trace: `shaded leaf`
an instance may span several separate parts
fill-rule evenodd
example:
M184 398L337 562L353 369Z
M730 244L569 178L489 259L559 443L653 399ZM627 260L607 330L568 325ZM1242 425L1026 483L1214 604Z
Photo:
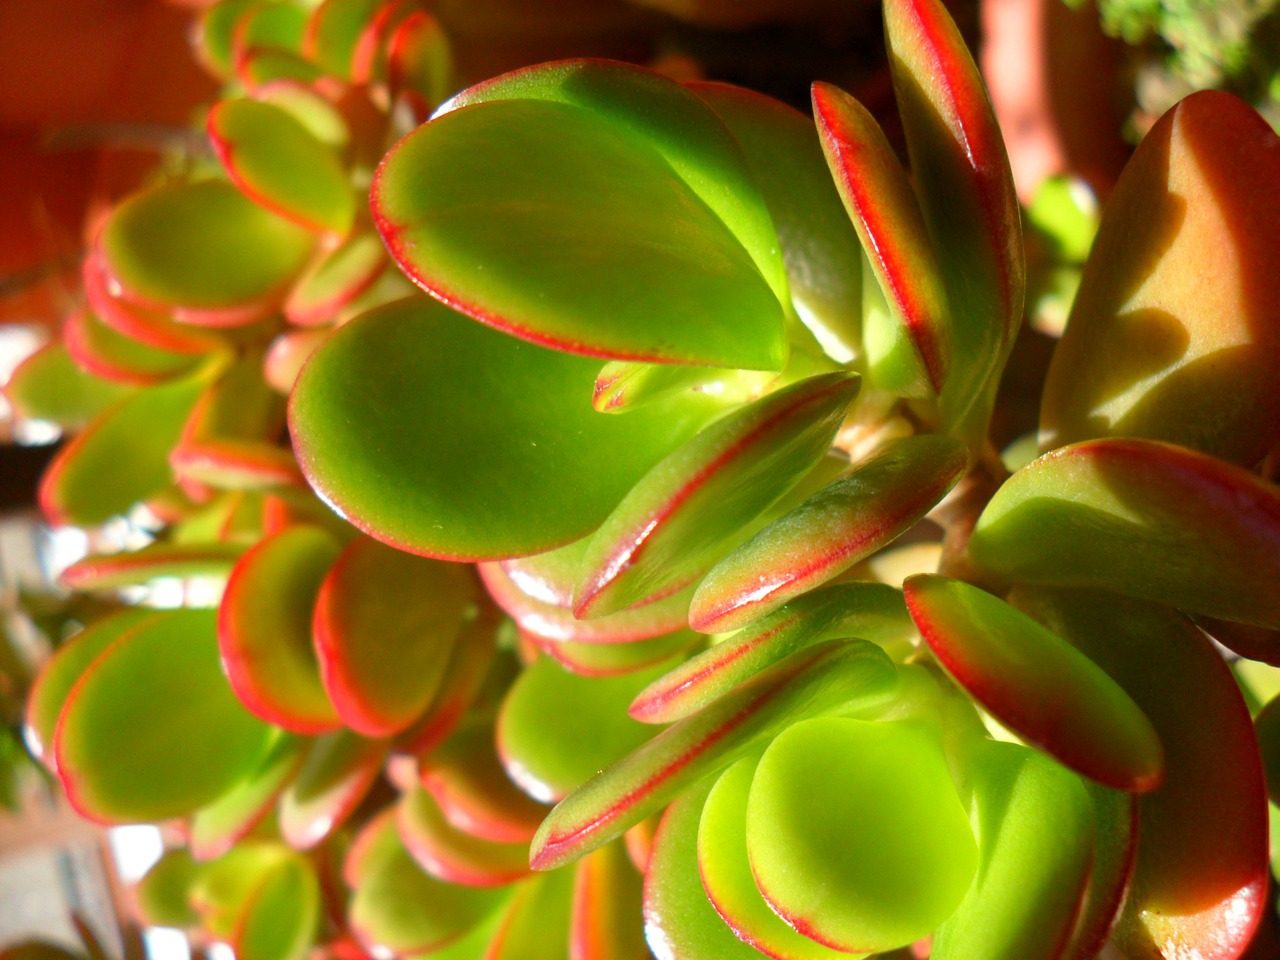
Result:
M295 849L306 850L318 844L351 815L375 781L388 751L387 741L364 739L344 729L318 737L313 741L299 774L285 789L279 805L279 823L281 836Z

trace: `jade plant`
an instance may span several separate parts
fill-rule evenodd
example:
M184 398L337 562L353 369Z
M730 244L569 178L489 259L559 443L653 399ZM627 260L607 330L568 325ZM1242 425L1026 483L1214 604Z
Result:
M810 116L748 89L674 79L617 61L573 60L519 69L451 96L445 37L415 4L328 0L318 5L224 0L202 13L197 50L230 86L206 118L211 150L106 214L84 263L85 305L7 387L16 410L75 430L40 490L50 520L90 527L129 511L154 537L142 550L87 556L62 578L105 602L36 679L26 709L27 740L82 814L105 823L160 821L179 839L137 890L144 916L231 943L241 960L300 960L304 955L577 960L893 957L1085 960L1113 944L1131 958L1240 958L1269 910L1268 774L1280 761L1280 708L1262 706L1280 656L1280 319L1272 259L1280 243L1280 142L1253 109L1223 92L1189 96L1156 124L1133 156L1102 217L1043 386L1038 433L999 451L990 428L1027 299L1020 209L983 83L953 23L937 0L885 0L886 39L908 165L855 97L817 82ZM167 577L212 579L219 589L162 610L137 589Z

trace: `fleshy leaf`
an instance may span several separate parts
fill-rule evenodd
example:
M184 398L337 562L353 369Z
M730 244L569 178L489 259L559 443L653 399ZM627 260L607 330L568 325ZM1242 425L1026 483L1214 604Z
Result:
M203 65L217 76L224 79L231 75L233 68L233 39L237 22L259 0L220 0L204 9L196 22L192 40L195 53Z
M245 549L241 543L174 544L170 543L154 543L133 552L91 555L69 566L59 577L61 583L73 590L113 590L122 587L146 583L157 578L226 577Z
M583 558L579 581L574 593L574 615L583 618L613 613L694 575L712 552L794 486L826 453L861 382L849 374L835 373L804 380L767 396L720 419L654 466L626 495L593 536Z
M134 388L89 374L71 360L66 348L59 340L45 346L22 362L13 372L4 387L4 394L13 408L15 416L21 419L50 421L65 429L76 429L84 426L131 393Z
M1136 859L1139 797L1085 781L1093 803L1094 821L1094 844L1089 882L1076 922L1070 946L1063 956L1064 960L1095 960L1112 934L1131 883Z
M633 717L647 723L669 723L689 715L746 680L803 647L828 639L851 637L870 640L882 645L910 639L915 629L904 605L901 590L871 581L830 585L797 598L778 610L682 664L642 690L628 710Z
M374 215L392 256L417 283L467 314L526 339L593 356L777 370L785 360L782 301L787 287L772 222L738 148L715 115L680 84L638 68L602 61L572 61L521 70L481 85L452 99L436 117L397 145L380 166L373 188ZM593 269L577 269L584 255Z
M964 761L962 790L969 795L969 814L981 853L979 870L963 902L935 934L932 956L942 960L958 960L978 956L992 960L1056 960L1061 957L1073 930L1090 878L1094 836L1093 806L1089 794L1078 777L1039 754L1017 744L982 741Z
M240 844L219 859L203 866L194 879L189 895L191 904L201 916L201 925L214 936L227 939L232 936L249 900L273 869L291 856L290 850L279 843L254 840Z
M498 749L509 775L530 795L546 802L561 800L612 761L644 743L654 731L627 716L626 705L642 687L661 673L661 667L608 678L584 678L568 672L553 660L543 658L525 670L505 697L498 722Z
M262 755L270 729L242 707L227 683L219 665L214 612L175 609L158 614L119 638L98 656L72 689L58 723L54 745L59 773L74 808L91 819L109 822L157 821L184 815L216 798L243 776Z
M1013 343L1022 314L1025 280L1020 213L1003 141L980 75L956 27L940 0L889 0L885 4L885 28L893 84L909 152L915 187L946 287L954 361L940 401L945 425L966 440L984 434L1000 372Z
M1166 608L1095 591L1018 588L1016 603L1077 646L1118 681L1150 717L1166 748L1165 785L1139 799L1137 856L1132 883L1113 940L1128 956L1149 957L1188 955L1220 960L1240 957L1265 909L1269 855L1266 792L1251 719L1231 672L1209 640L1183 616Z
M434 699L423 715L402 737L406 751L413 753L423 753L440 745L457 727L476 698L496 661L497 635L503 621L500 615L491 607L484 605L476 619L464 625L454 645Z
M646 960L650 955L646 949L641 912L642 876L629 859L623 843L613 843L600 848L582 860L575 869L570 930L569 960Z
M933 248L911 184L877 121L857 100L830 84L814 84L812 98L822 146L842 200L866 252L872 269L892 316L864 316L863 342L867 353L868 377L879 387L899 395L921 397L936 395L942 388L950 361L946 294Z
M551 869L593 850L664 806L692 784L732 763L758 741L774 735L798 720L826 713L879 705L890 695L896 684L895 667L878 647L863 641L833 641L804 649L759 674L704 709L671 726L581 786L552 811L533 840L530 860L535 869Z
M157 348L132 339L107 326L89 309L81 309L69 317L63 327L63 339L68 353L76 364L90 374L120 383L142 385L159 383L190 371L199 361L190 355Z
M231 685L245 706L267 721L297 733L314 734L338 729L342 723L321 681L320 670L312 639L312 612L321 583L341 551L337 541L323 529L301 525L288 528L260 542L240 559L230 577L220 605L218 630L223 662Z
M319 736L314 740L297 778L284 791L279 808L279 824L282 837L295 849L306 850L317 845L352 814L375 780L388 751L388 742L363 738L345 730Z
M879 722L827 717L796 724L777 737L762 757L745 799L746 849L759 890L780 916L803 935L840 951L876 951L906 945L933 930L961 902L977 867L977 850L960 799L955 792L938 732L914 721Z
M299 773L307 753L304 739L282 732L254 770L210 804L197 811L191 819L188 838L189 850L198 860L209 860L223 855L252 831L271 810L284 788Z
M597 377L592 398L593 408L602 413L628 413L645 404L680 396L687 402L695 399L706 404L712 415L758 398L779 375L768 372L616 360L605 363Z
M887 443L878 454L852 467L849 472L755 535L713 568L699 586L690 609L689 625L703 632L720 632L744 626L832 578L895 539L925 515L956 484L965 468L968 459L961 443L940 436L920 435Z
M1280 439L1280 292L1270 254L1280 245L1280 207L1275 192L1262 186L1280 178L1280 139L1251 107L1227 93L1205 90L1183 99L1152 128L1129 163L1107 205L1068 323L1050 366L1041 413L1042 444L1047 448L1106 435L1138 436L1181 444L1252 468Z
M358 232L332 250L327 252L313 263L294 286L284 305L285 316L292 323L305 326L332 323L340 310L370 288L388 265L385 252L376 234Z
M300 462L315 490L363 530L394 547L448 559L490 559L541 551L579 538L598 525L632 484L700 425L681 410L664 407L620 417L601 417L589 405L597 363L525 344L472 322L430 299L420 297L384 307L342 327L313 354L298 381L291 404L291 424ZM567 481L589 472L592 483L567 487Z
M269 103L242 98L222 100L209 111L207 125L212 145L232 181L253 201L306 229L343 235L350 229L356 212L355 194L336 153L285 110Z
M917 575L903 584L907 606L925 641L948 673L1002 724L1076 772L1114 788L1143 794L1159 787L1163 777L1163 748L1151 721L1115 681L1071 645L997 597L961 581L933 575Z
M176 322L164 311L151 309L128 302L114 293L100 251L91 251L85 259L82 270L82 278L85 296L89 307L103 324L125 337L158 350L184 354L201 354L224 348L226 341L217 333L203 330Z
M314 86L293 79L283 79L261 86L254 91L254 98L284 110L300 123L321 143L338 150L345 150L351 141L351 130L344 116L335 103Z
M1062 448L1038 459L1006 482L983 511L970 542L970 556L980 568L1008 579L1057 586L1095 587L1172 605L1187 611L1280 629L1280 498L1275 487L1242 469L1185 448L1139 439L1102 439Z
M454 78L452 57L447 36L435 17L423 10L415 10L398 25L387 41L387 62L388 84L397 95L415 94L424 115L434 109L451 91Z
M484 960L564 960L569 954L569 929L573 892L573 871L563 870L550 874L533 877L518 888L486 950Z
M365 27L384 0L323 0L311 15L303 41L303 50L307 56L317 61L326 72L342 77L348 77L357 42Z
M501 843L466 833L450 822L431 793L421 788L414 788L403 796L397 807L397 826L405 847L424 870L444 882L474 887L490 887L506 885L522 879L529 873L527 850L525 843Z
M528 640L539 650L569 670L584 677L602 677L615 676L646 668L670 660L677 654L701 642L705 638L686 628L659 637L620 644L605 644L550 640L533 633L522 633L522 637Z
M313 945L321 918L322 906L320 885L314 869L309 861L299 856L291 856L284 859L270 871L250 897L231 938L231 946L238 960L303 960Z
M103 228L98 243L107 275L121 286L126 296L144 305L184 307L199 310L239 308L277 299L290 279L302 268L313 244L312 233L254 204L229 182L214 180L167 185L134 196L117 207Z
M137 883L136 894L139 911L145 923L156 926L191 927L199 923L199 917L188 901L189 890L199 869L190 852L184 848L168 849Z

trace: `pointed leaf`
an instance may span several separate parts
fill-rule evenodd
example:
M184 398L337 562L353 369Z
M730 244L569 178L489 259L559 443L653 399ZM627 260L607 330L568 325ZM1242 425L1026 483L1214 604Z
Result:
M156 821L184 815L219 796L249 770L264 750L269 728L242 707L224 678L218 660L215 617L212 611L176 610L161 613L121 636L99 655L71 691L59 720L54 744L60 778L74 807L88 818L108 822Z
M492 887L515 883L529 873L527 846L523 843L500 843L464 832L451 823L431 794L424 789L415 788L403 796L397 807L397 826L405 847L421 867L433 876L448 883L474 887Z
M233 689L248 709L268 721L296 733L313 734L337 729L342 723L321 682L319 665L312 641L312 612L321 583L340 552L339 544L326 532L316 527L296 526L265 539L242 557L231 574L221 602L218 621L219 641L223 662Z
M869 263L892 314L891 318L864 317L864 324L878 323L883 329L868 326L864 333L869 377L883 389L905 396L932 396L942 389L951 359L946 294L930 238L909 180L876 120L857 100L830 84L814 84L812 99L823 149L842 200L868 256Z
M341 309L370 288L388 265L385 251L376 233L357 232L340 245L324 254L313 263L294 286L283 307L286 318L292 323L305 326L332 323Z
M91 555L69 566L59 577L61 583L73 590L113 590L121 587L143 584L158 578L226 577L244 550L243 544L233 543L181 544L154 543L133 552Z
M570 934L569 960L647 960L649 954L646 948L640 907L643 887L641 874L629 860L625 846L621 842L604 846L583 859L575 869Z
M1117 789L1143 794L1159 787L1163 777L1164 750L1151 721L1115 681L1071 645L997 597L961 581L933 575L917 575L903 585L908 608L925 641L948 673L1002 724L1076 772Z
M719 420L657 464L627 494L594 535L586 551L574 597L574 615L585 618L615 612L695 573L705 558L801 480L829 449L859 386L859 379L842 372L808 379L773 393Z
M907 141L917 194L935 251L944 252L939 261L947 295L955 357L941 400L944 423L967 434L984 433L996 382L1015 337L1022 314L1025 283L1020 212L1002 138L981 77L955 25L940 0L889 0L885 5L885 28L895 94Z
M305 850L317 845L352 814L377 777L388 751L388 742L362 738L344 729L318 737L313 741L298 777L284 790L279 808L280 832L285 841L296 849Z
M771 737L798 720L838 710L867 707L882 703L895 687L895 668L880 649L864 641L834 641L804 649L761 673L697 713L671 726L584 784L556 807L544 822L531 846L531 862L535 869L549 869L588 853L667 804L689 786L730 764L760 740Z
M961 788L969 794L969 813L982 855L979 871L963 902L936 933L932 956L945 960L982 956L994 960L1054 960L1061 957L1075 925L1090 876L1094 832L1093 805L1080 779L1045 757L1018 745L985 741L964 762L965 779Z
M46 345L26 359L13 371L4 387L4 396L12 407L16 419L50 421L65 429L75 430L86 425L132 392L132 387L95 376L86 372L72 360L65 345L59 340Z
M940 436L921 435L890 442L878 454L865 461L754 536L714 567L699 586L690 609L689 625L703 632L725 631L744 626L832 578L901 535L939 502L960 478L968 460L961 444Z
M596 363L527 345L470 321L425 297L383 307L340 329L312 355L296 386L291 405L291 424L300 462L313 487L363 530L394 547L450 559L487 559L541 551L583 536L603 519L625 491L670 449L691 435L698 424L670 406L619 418L597 415L588 404ZM567 490L565 480L582 475L589 470L593 483Z
M1041 413L1042 441L1046 448L1106 435L1138 436L1178 443L1252 468L1280 439L1280 292L1269 254L1280 244L1280 203L1263 185L1280 177L1280 139L1252 108L1229 94L1206 90L1186 98L1164 116L1145 137L1110 198L1064 334L1049 370Z
M177 306L201 310L241 307L279 298L286 284L304 264L312 246L312 234L254 204L228 182L213 180L196 183L175 183L135 195L116 208L102 230L98 244L109 279L119 284L126 296L146 306Z
M673 669L640 692L628 710L633 717L647 723L668 723L688 716L761 671L809 644L842 637L867 639L882 645L911 638L915 629L904 604L901 591L883 584L860 582L827 586L797 598L778 610Z
M1092 586L1169 604L1188 611L1277 629L1280 623L1280 497L1275 487L1242 469L1185 448L1138 439L1102 439L1062 448L1038 459L1004 484L980 516L970 543L970 556L980 568L1008 579L1062 586Z

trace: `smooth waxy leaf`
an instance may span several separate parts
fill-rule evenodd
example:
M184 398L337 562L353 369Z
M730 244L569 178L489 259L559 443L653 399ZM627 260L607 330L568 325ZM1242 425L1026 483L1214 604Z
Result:
M467 833L452 824L430 792L415 787L403 796L397 807L397 826L405 847L424 870L442 881L474 887L491 887L514 883L529 873L526 843L499 843Z
M503 888L476 888L444 883L425 873L406 850L398 835L394 815L372 822L369 829L371 835L362 842L367 846L365 869L355 885L348 913L349 926L363 947L375 955L400 955L424 953L440 949L457 940L499 908L507 897Z
M423 753L440 745L457 727L480 692L487 676L496 667L497 635L503 620L492 607L481 606L479 616L472 622L465 624L453 647L436 695L424 714L402 737L406 752Z
M889 61L920 206L939 261L950 311L950 337L956 351L940 404L946 427L970 439L983 434L1002 366L1014 340L1022 314L1025 281L1020 212L1004 146L982 79L954 23L939 0L888 0L884 12Z
M133 552L91 555L71 565L58 577L64 585L75 590L113 590L122 587L146 583L155 579L169 577L185 578L206 576L225 577L245 550L244 545L237 543L214 543L192 544L156 543Z
M292 79L282 79L261 86L254 91L255 99L270 104L287 112L323 144L338 150L348 147L351 137L351 130L339 107L316 87Z
M207 126L211 142L229 177L250 199L306 229L343 235L350 229L356 212L356 196L337 154L284 109L265 102L247 99L231 99L218 102L209 112Z
M307 56L317 61L326 72L342 77L349 76L352 59L360 35L384 0L323 0L311 15L303 41L303 49Z
M377 777L388 751L388 742L360 737L344 729L318 737L313 742L300 772L283 793L279 807L280 835L295 849L310 849L319 843L352 814Z
M761 953L736 937L716 912L705 893L698 868L697 845L700 821L706 798L715 781L708 779L683 794L669 806L660 823L645 873L644 896L644 916L646 936L656 955L663 960L759 960Z
M757 742L806 717L881 704L891 694L896 682L894 666L877 646L862 641L834 641L804 649L759 674L709 706L665 730L584 784L553 810L535 836L531 849L531 862L535 869L547 869L568 862L598 847L664 806L684 789L733 762Z
M574 598L574 615L584 618L612 613L696 574L709 555L801 480L828 450L858 389L860 380L849 374L835 373L808 379L773 393L719 420L658 463L627 494L593 536L586 549Z
M299 5L269 1L253 4L237 21L232 39L235 59L241 60L254 51L264 48L291 52L298 50L307 21L306 11Z
M1276 488L1242 469L1185 448L1138 439L1105 439L1068 446L1039 458L1004 484L980 516L970 543L970 556L980 568L1011 580L1061 586L1096 587L1169 604L1188 611L1280 629L1280 503Z
M176 322L164 311L150 309L130 303L115 294L106 271L101 253L92 250L85 259L82 271L82 279L86 299L90 308L102 324L124 337L160 351L169 351L180 354L203 354L225 347L226 342L219 334Z
M292 323L305 326L332 323L341 309L370 288L387 266L385 251L377 235L373 233L356 233L347 240L315 261L292 289L284 305L285 316Z
M645 404L678 396L688 402L695 399L704 402L713 414L756 399L780 375L769 372L624 361L611 361L602 367L596 381L592 399L593 407L600 413L627 413Z
M133 504L159 493L174 479L167 456L179 437L186 419L207 381L205 372L192 377L131 394L107 410L82 433L61 449L42 478L39 496L42 509L53 522L92 526L127 511Z
M1020 606L1073 643L1117 680L1150 717L1166 748L1165 785L1139 799L1137 855L1133 880L1113 939L1130 957L1200 956L1212 960L1238 957L1249 941L1265 907L1269 855L1265 785L1250 716L1226 664L1206 637L1176 611L1100 592L1019 588L1014 598Z
M1206 90L1186 98L1164 116L1145 137L1110 197L1065 333L1053 355L1041 410L1041 438L1045 448L1106 435L1139 436L1182 444L1251 468L1280 440L1280 295L1270 253L1280 244L1280 201L1265 185L1280 177L1280 139L1252 108L1229 94Z
M857 637L884 645L909 640L915 629L904 605L901 590L871 581L830 585L797 598L778 610L682 664L642 690L628 709L631 716L647 723L672 722L693 713L759 672L803 647L824 640L842 637Z
M237 23L259 0L219 0L202 11L193 30L193 47L198 58L205 67L221 78L227 78L233 71L233 39Z
M771 215L780 240L793 305L803 321L833 355L842 360L858 353L861 273L857 235L839 211L838 200L812 120L794 108L744 88L720 83L694 82L686 85L727 125L741 147Z
M158 614L152 609L134 609L120 610L97 619L61 646L57 652L43 668L31 688L26 702L24 739L32 754L53 772L57 773L56 754L53 748L58 719L69 695L80 678L103 651L118 639Z
M603 645L628 644L668 634L685 626L693 587L689 586L654 601L588 620L577 619L567 601L564 605L544 601L524 592L517 584L524 584L543 596L549 595L546 581L527 571L518 560L504 564L486 563L479 566L480 575L493 600L510 616L523 631L553 643L571 643ZM519 581L507 572L514 571Z
M376 221L391 254L414 281L463 312L526 339L593 356L776 370L785 362L784 313L785 280L769 215L731 137L706 106L674 82L631 66L589 61L534 68L490 82L451 101L444 112L397 145L380 166L372 193ZM578 268L585 256L593 269Z
M210 440L180 444L170 455L170 462L179 477L222 490L272 490L289 486L305 488L305 482L290 452L267 442L234 440Z
M828 947L799 932L775 912L765 900L757 886L748 854L747 835L748 796L759 760L758 753L739 760L718 778L706 801L699 823L697 845L698 870L706 893L716 911L738 938L769 956L789 960L838 960L851 957L848 953Z
M72 360L64 344L57 340L42 348L22 362L13 372L4 387L4 394L18 419L50 421L66 429L76 429L84 426L132 392L132 387L95 376L86 372Z
M907 606L924 639L947 672L1004 726L1042 749L1074 771L1114 788L1142 794L1158 788L1163 778L1164 753L1159 736L1144 713L1108 674L1061 638L1000 599L958 580L928 574L912 577L903 585Z
M387 736L403 731L421 714L436 694L454 644L466 620L473 618L479 593L474 577L466 567L404 554L363 536L352 542L328 572L317 597L312 628L324 686L343 723L366 736Z
M596 363L528 345L474 323L427 298L418 298L383 307L338 330L312 357L297 382L291 405L291 424L300 463L314 488L361 529L399 549L450 559L487 559L536 552L579 538L599 524L631 485L700 425L678 408L665 407L621 417L602 417L588 405ZM585 473L592 475L591 485L567 484Z
M563 870L546 875L534 877L518 888L485 952L484 960L565 960L569 950L569 924L572 908L573 886L573 871Z
M672 659L676 654L700 643L705 638L686 628L659 637L620 644L604 644L548 640L536 634L522 632L522 636L542 652L569 670L584 677L600 677L615 676L656 665Z
M282 732L257 766L242 779L212 803L198 810L191 819L188 837L189 850L197 859L207 860L222 856L252 831L269 813L286 785L299 773L307 754L307 740Z
M185 373L198 363L198 357L156 348L129 338L108 327L91 310L83 309L71 315L63 325L63 342L72 360L85 371L96 376L124 384L143 385L159 383Z
M1131 882L1136 859L1139 800L1137 796L1103 787L1086 781L1085 785L1093 802L1094 838L1091 870L1087 889L1077 917L1069 948L1062 956L1068 960L1095 960L1110 937L1117 921Z
M248 307L277 299L290 279L302 268L313 244L312 233L254 204L229 182L211 181L171 184L136 195L117 207L104 227L97 243L108 278L118 283L127 297L145 305L182 307L197 310L218 310Z
M260 46L245 51L237 60L236 77L246 90L255 95L262 87L285 81L312 84L321 81L325 75L320 67L292 51L268 46Z
M642 895L642 875L628 857L626 848L621 842L604 846L583 859L575 869L570 930L570 960L643 960L650 956L646 948L640 907Z
M221 795L252 767L265 748L269 728L242 707L229 687L219 664L213 611L178 610L158 614L119 638L99 655L71 691L59 721L54 744L59 774L74 808L91 819L111 822L156 821L184 815Z
M969 816L982 854L978 872L962 903L935 934L932 956L942 960L957 960L978 956L995 960L1055 960L1061 956L1073 931L1090 876L1094 834L1093 803L1079 778L1046 758L1016 744L982 741L966 759L962 787L969 797Z
M546 802L561 800L612 761L645 743L654 730L627 717L626 705L643 686L656 677L662 668L651 668L616 677L588 678L569 673L553 660L542 658L523 672L505 698L498 721L498 748L508 774L530 795Z
M219 859L203 866L192 883L189 901L201 916L202 926L215 936L228 939L232 936L249 900L262 883L277 866L291 856L291 852L278 842L250 841L238 845Z
M313 945L321 918L322 906L320 883L311 864L299 855L284 859L270 871L250 897L231 939L231 945L238 960L302 960Z
M321 528L297 525L262 541L242 557L230 575L220 606L218 629L223 662L233 689L246 706L263 719L297 733L314 734L336 729L343 724L325 690L312 640L312 612L320 586L341 550L336 540Z
M166 851L141 879L136 888L138 908L144 921L152 926L185 927L195 926L199 921L199 916L189 903L189 891L200 868L187 849L179 848Z
M889 442L877 453L756 534L712 569L699 586L690 608L689 624L702 632L726 631L744 626L832 578L901 535L938 503L960 478L968 461L961 443L940 436L922 435Z
M387 70L389 86L399 95L414 94L423 118L451 92L454 79L452 58L447 36L436 18L426 11L415 10L396 26L387 42Z
M870 952L905 945L928 933L957 907L974 875L978 855L965 813L950 777L938 734L923 724L820 718L794 725L776 738L760 759L746 803L746 852L761 893L781 916L799 932L837 950Z
M420 782L439 805L450 824L471 835L500 844L528 844L547 811L547 807L520 790L504 770L496 749L493 723L473 721L463 724L445 743L421 759Z
M935 396L943 387L951 360L946 294L929 235L907 175L876 120L857 100L830 84L814 84L812 99L823 151L842 200L861 241L891 315L864 316L863 342L867 353L868 376L878 387L904 396Z

